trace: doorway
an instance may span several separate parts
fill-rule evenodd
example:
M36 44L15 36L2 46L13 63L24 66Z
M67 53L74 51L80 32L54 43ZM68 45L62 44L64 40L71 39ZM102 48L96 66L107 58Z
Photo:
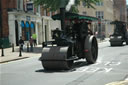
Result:
M19 42L18 44L19 39L19 35L18 24L17 20L15 20L15 36L16 42L16 46L19 46Z

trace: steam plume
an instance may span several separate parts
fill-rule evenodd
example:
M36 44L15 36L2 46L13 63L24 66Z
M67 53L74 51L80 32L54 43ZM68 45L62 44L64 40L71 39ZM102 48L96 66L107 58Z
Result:
M66 7L66 11L69 11L71 7L71 6L75 4L75 0L70 0L67 5Z

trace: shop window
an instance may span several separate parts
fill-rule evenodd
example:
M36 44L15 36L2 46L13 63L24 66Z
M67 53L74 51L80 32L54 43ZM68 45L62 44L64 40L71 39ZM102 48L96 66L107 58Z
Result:
M30 26L31 30L31 34L35 33L35 26L34 22L31 22Z

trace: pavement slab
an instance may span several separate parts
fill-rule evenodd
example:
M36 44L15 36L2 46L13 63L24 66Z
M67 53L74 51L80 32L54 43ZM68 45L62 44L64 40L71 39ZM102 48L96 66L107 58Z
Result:
M14 47L15 52L12 52L12 48L5 48L4 51L4 55L5 56L0 56L0 63L3 63L13 61L27 58L32 57L41 56L42 48L42 47L43 46L39 45L35 47L34 48L33 52L27 52L27 48L26 50L25 48L21 54L21 55L20 57L19 47L18 46ZM1 55L1 51L0 54Z

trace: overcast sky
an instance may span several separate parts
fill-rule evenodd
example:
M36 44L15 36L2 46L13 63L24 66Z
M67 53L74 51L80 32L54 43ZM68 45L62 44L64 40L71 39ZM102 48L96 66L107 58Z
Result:
M127 4L128 6L128 0L126 0Z

